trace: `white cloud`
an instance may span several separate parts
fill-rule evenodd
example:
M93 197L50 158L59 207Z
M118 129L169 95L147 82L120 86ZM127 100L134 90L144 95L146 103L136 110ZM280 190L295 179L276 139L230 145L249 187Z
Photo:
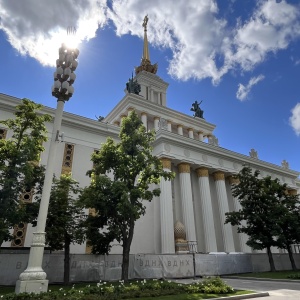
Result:
M292 40L300 36L299 7L289 4L284 0L278 3L274 0L270 0L268 1L260 1L261 3L248 22L238 27L234 39L234 46L236 50L231 58L229 58L232 62L240 65L243 70L251 70L256 65L263 61L268 53L277 51L286 48Z
M295 107L291 110L292 114L293 115L289 118L290 124L294 130L296 134L296 135L300 136L300 103L297 103Z
M238 86L238 90L236 94L237 99L243 101L247 99L250 92L253 86L257 84L257 83L261 81L266 77L262 74L256 77L252 77L247 85L244 85L240 83Z
M76 36L80 41L94 37L99 24L101 26L106 23L105 8L105 0L98 1L90 0L82 0L78 1L66 0L53 0L49 1L45 0L25 0L21 1L15 0L0 0L0 27L7 35L9 41L14 48L22 55L28 55L35 58L43 65L53 65L57 58L57 52L60 45L65 39L67 34L67 28L70 26L77 28Z
M217 67L215 61L215 57L220 53L220 49L224 35L226 21L222 19L217 19L216 16L218 9L215 1L209 0L204 0L200 1L196 0L178 0L175 2L172 0L155 0L151 1L151 5L147 5L145 1L137 0L115 0L113 3L113 11L111 11L109 16L116 25L116 31L118 35L129 33L142 37L143 33L141 29L142 19L145 14L148 14L150 19L148 33L148 40L153 44L171 49L173 53L173 57L170 61L169 70L170 74L178 79L185 80L192 78L200 79L209 77L216 81L220 79L220 71Z
M300 36L300 16L299 6L289 4L284 0L279 3L275 0L260 0L257 5L251 17L243 23L240 19L235 28L230 28L225 19L220 16L216 0L153 0L149 2L142 0L111 0L109 7L106 0L54 0L50 1L46 0L0 0L0 29L5 31L12 46L23 55L27 54L35 58L43 64L50 65L55 62L57 49L69 25L78 27L77 35L80 40L93 38L99 25L104 26L110 19L116 27L116 35L132 34L142 38L143 32L141 25L144 15L148 14L150 19L148 33L149 42L156 46L170 48L172 53L169 63L169 71L170 75L180 80L211 78L216 85L224 74L233 69L240 71L248 71L266 59L268 53L274 52L286 48L292 40Z

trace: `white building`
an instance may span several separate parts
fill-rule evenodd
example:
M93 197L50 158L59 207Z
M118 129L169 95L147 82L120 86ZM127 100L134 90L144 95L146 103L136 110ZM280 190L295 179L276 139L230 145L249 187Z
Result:
M232 196L230 187L232 180L232 175L237 174L244 164L250 165L254 169L260 170L262 176L269 175L280 180L288 185L290 193L298 193L300 185L298 172L289 169L288 165L284 160L281 167L258 159L256 151L251 149L249 157L220 147L214 133L215 125L208 122L202 118L189 116L173 110L167 107L167 92L168 84L156 74L157 66L151 64L149 57L146 31L145 27L144 53L141 65L136 69L137 73L134 79L141 85L140 95L127 93L101 123L84 117L64 112L61 132L64 132L64 142L59 144L55 168L55 175L71 171L73 176L83 187L89 184L90 178L84 174L92 168L91 155L108 136L118 140L119 127L123 117L128 115L131 110L135 110L141 118L147 129L156 129L156 140L154 144L154 154L160 158L165 168L175 172L177 177L172 181L161 181L161 196L147 204L146 215L137 221L131 249L131 253L175 253L174 227L176 222L177 238L183 224L186 234L186 238L198 252L252 252L250 248L245 244L246 236L237 233L235 228L228 224L224 226L225 212L239 209L238 203ZM1 246L30 247L33 229L31 225L21 224L15 230L18 234L18 239L13 243L5 243ZM16 105L21 104L19 99L0 93L0 119L13 118L13 113ZM85 244L72 246L71 253L85 253L89 251ZM49 147L49 140L45 145L46 150L41 156L41 164L46 165ZM0 127L0 136L7 139L13 134ZM117 243L113 245L111 253L121 253L121 247ZM29 190L24 196L24 201L31 201L31 195ZM54 115L54 109L45 107L44 112ZM185 244L179 243L176 250L185 250ZM52 124L48 124L49 137L51 137Z

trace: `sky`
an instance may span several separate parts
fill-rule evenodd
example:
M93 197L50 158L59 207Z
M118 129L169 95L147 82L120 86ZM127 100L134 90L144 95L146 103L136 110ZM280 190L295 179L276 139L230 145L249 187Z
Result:
M31 100L54 108L57 100L50 94L59 46L67 37L67 27L76 27L76 37L80 51L73 97L65 105L65 111L94 119L98 116L106 116L124 96L125 85L136 66L140 64L143 48L143 17L148 14L148 37L151 62L159 65L157 75L170 84L167 93L167 107L192 116L191 105L195 100L201 101L205 120L217 126L214 132L221 147L247 155L252 148L257 151L259 159L279 165L285 159L293 170L300 170L300 0L292 0L142 0L21 0L0 0L0 93Z

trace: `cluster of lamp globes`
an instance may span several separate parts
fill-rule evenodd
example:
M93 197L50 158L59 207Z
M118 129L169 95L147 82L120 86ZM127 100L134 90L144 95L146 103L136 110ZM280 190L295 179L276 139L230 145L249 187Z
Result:
M74 88L72 85L76 78L75 71L78 65L77 58L79 54L79 49L72 49L68 48L65 44L61 44L63 45L59 49L59 59L56 60L56 70L54 73L54 84L52 87L52 95L57 98L61 100L65 101L69 100L72 96L74 92Z

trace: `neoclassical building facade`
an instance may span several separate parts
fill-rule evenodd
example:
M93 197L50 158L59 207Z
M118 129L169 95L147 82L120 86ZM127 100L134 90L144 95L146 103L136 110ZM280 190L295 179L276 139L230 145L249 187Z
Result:
M239 210L239 203L231 194L231 184L235 183L232 176L238 173L244 164L260 171L262 176L269 175L287 184L289 193L299 193L300 186L299 173L290 169L285 161L279 166L258 159L256 151L252 149L248 156L220 147L214 133L215 125L200 117L193 117L171 109L167 107L167 93L168 83L156 75L157 65L151 65L147 40L147 27L145 26L144 50L141 65L136 68L135 79L142 89L139 94L126 92L124 97L101 122L65 112L63 116L62 129L64 133L64 141L60 143L56 158L55 173L58 177L61 173L72 172L72 176L84 187L90 183L90 178L84 174L92 168L91 156L109 136L117 140L122 121L133 109L138 114L147 130L155 130L154 154L161 159L164 169L175 172L175 179L171 181L160 180L161 196L147 203L146 214L137 221L131 249L131 254L148 253L159 254L192 251L205 253L218 252L237 252L252 253L251 249L246 245L247 237L237 233L236 229L228 224L224 226L225 212ZM14 229L18 237L13 243L5 243L1 246L30 247L33 229L30 224L20 224ZM20 99L0 93L0 120L12 118L16 105L20 104ZM71 253L87 253L91 250L85 244L72 246ZM41 164L46 165L49 147L49 140L45 145L46 150L41 154ZM0 138L9 138L13 134L0 125ZM122 253L122 247L117 242L112 245L112 253ZM32 197L31 191L26 191L23 201L31 201ZM54 109L44 107L43 112L54 115ZM47 124L50 139L53 124Z

